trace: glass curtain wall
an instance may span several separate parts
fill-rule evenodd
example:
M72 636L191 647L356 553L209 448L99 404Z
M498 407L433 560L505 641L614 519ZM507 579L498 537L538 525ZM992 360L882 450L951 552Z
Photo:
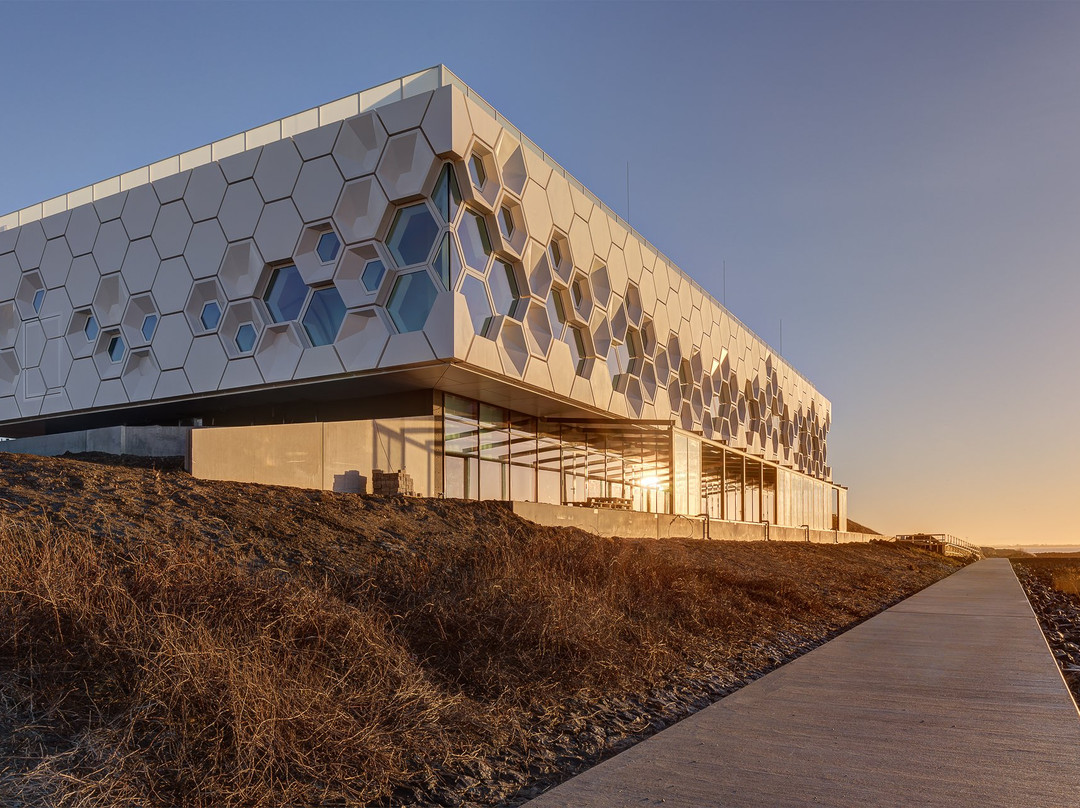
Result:
M457 498L515 500L562 504L614 504L640 511L696 515L704 512L716 520L768 522L795 527L806 524L815 529L835 529L839 522L839 491L832 485L662 426L612 421L541 420L527 415L448 394L444 395L444 496Z
M624 504L641 511L671 512L671 429L615 422L586 423L541 421L534 417L446 393L443 410L444 440L444 496L458 498L530 501L557 504ZM696 447L686 473L696 480L699 476L700 450Z

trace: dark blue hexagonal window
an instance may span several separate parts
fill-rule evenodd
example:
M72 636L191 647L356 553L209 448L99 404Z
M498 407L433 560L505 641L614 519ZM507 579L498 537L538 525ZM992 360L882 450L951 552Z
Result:
M278 323L298 319L304 303L307 297L308 289L294 265L287 265L274 270L263 299L274 322Z
M427 262L439 230L439 226L426 204L417 204L401 209L396 213L388 236L387 245L398 267Z
M437 296L437 289L426 271L419 271L400 276L396 281L387 304L387 309L395 325L401 333L422 330Z
M33 300L33 307L35 312L40 312L46 293L44 289L39 289L35 294Z
M141 328L141 332L145 340L150 341L152 338L155 331L158 320L158 316L155 314L150 314L145 317Z
M235 339L235 343L238 350L242 353L250 352L254 346L257 333L253 323L243 323L238 329Z
M304 328L314 346L322 346L332 344L335 340L345 315L346 308L336 288L331 286L314 291L303 319Z
M88 341L93 342L97 337L100 330L98 323L94 315L90 315L87 319L83 330Z
M374 292L378 289L385 274L385 266L381 260L376 259L368 262L364 268L361 277L362 282L366 290L370 292Z
M112 337L108 345L107 351L112 363L119 363L123 359L126 348L122 337L118 335Z
M200 321L203 327L207 330L213 330L219 324L221 317L221 310L219 304L215 301L209 301L203 305L200 315Z
M330 231L321 235L316 246L316 251L322 263L329 263L335 260L338 254L340 247L340 242L337 236L334 232Z

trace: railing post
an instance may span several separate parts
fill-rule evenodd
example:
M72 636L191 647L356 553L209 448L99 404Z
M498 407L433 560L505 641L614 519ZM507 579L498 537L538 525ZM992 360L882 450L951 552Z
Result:
M810 528L808 524L805 524L797 526L805 530L805 540L808 544L810 541Z

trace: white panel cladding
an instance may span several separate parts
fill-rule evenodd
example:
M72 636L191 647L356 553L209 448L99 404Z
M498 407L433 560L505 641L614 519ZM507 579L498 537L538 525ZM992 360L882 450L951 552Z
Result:
M252 130L247 151L232 139L219 143L219 157L195 150L146 173L100 187L81 205L0 234L0 412L12 418L182 397L206 392L337 376L440 359L455 359L599 413L664 419L811 474L829 476L825 447L831 405L803 377L501 119L454 87L444 87L325 125L313 121ZM139 320L149 311L159 318L144 340ZM57 322L52 350L43 326L46 314ZM56 310L53 295L63 295L65 304Z

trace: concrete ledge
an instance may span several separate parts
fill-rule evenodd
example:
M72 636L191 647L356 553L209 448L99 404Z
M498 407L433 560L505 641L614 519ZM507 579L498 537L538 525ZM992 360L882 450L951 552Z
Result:
M58 434L19 438L0 442L0 451L41 456L57 456L69 453L96 452L115 455L132 455L146 457L183 457L188 460L190 427L178 427L147 426L141 427L117 426Z
M605 537L646 538L705 538L705 522L701 518L667 514L659 514L526 502L510 502L510 506L514 513L528 520L547 526L574 527ZM836 531L810 530L769 525L768 539L779 541L809 541L815 543L832 543L865 542L877 537L865 534ZM765 525L756 523L709 520L709 539L733 541L760 541L766 538Z

